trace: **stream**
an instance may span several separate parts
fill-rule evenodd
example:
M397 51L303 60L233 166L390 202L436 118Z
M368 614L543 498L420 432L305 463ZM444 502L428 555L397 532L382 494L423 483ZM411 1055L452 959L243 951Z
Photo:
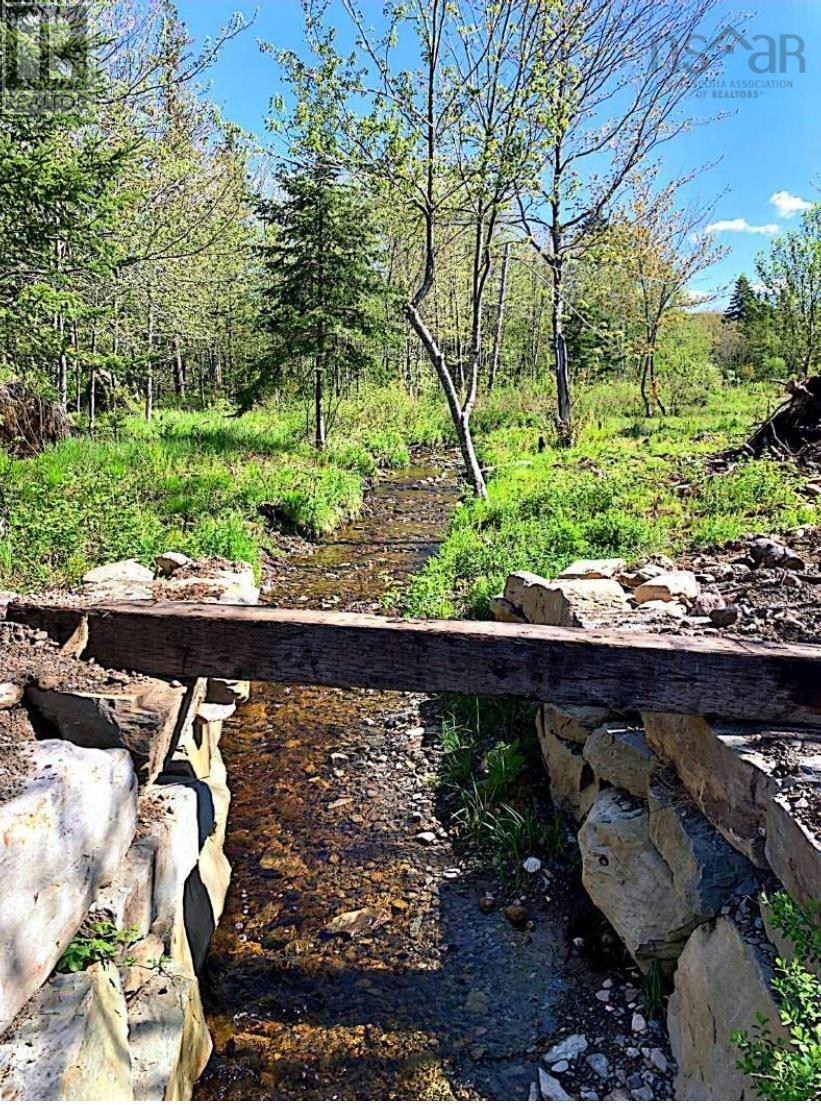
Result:
M527 1099L545 1037L572 1028L571 1005L595 990L604 974L572 955L565 927L542 901L527 903L537 921L526 931L514 930L500 907L484 913L478 904L494 880L455 848L437 814L435 775L440 753L431 705L422 695L259 684L225 729L222 746L233 796L226 846L234 877L206 969L203 994L215 1052L195 1092L198 1099ZM297 548L287 563L274 566L265 601L291 607L379 611L386 588L409 577L434 552L459 498L455 479L440 467L421 466L385 476L369 494L363 516L317 546Z

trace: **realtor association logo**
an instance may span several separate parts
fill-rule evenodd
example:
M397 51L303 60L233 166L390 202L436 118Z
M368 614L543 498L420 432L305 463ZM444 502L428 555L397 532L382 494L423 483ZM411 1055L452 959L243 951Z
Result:
M0 110L19 112L51 112L69 109L75 106L86 93L89 56L89 4L67 0L51 0L45 3L23 2L19 0L0 0L0 32L2 39L0 54Z

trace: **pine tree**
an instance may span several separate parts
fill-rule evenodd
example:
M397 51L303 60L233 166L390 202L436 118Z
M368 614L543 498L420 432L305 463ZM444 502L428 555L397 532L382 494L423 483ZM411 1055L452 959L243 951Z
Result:
M338 395L344 382L357 377L371 357L371 340L381 328L376 299L379 283L376 267L375 237L368 207L353 185L339 180L333 171L318 160L309 168L280 175L281 199L262 204L262 212L271 227L271 244L265 248L265 266L270 282L266 292L268 325L282 346L282 354L293 367L309 362L312 371L315 418L315 443L319 450L325 446L327 425L326 388L331 381Z
M730 302L723 316L724 321L738 323L743 327L751 324L759 317L761 304L747 277L742 273L736 280Z

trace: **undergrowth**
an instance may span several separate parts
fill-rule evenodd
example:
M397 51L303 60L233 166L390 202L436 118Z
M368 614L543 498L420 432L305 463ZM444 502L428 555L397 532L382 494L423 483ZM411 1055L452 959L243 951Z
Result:
M532 855L543 860L560 855L564 845L564 826L558 814L547 815L536 804L528 779L538 760L533 707L517 700L499 701L460 696L449 696L442 700L442 738L443 754L437 782L444 796L452 804L451 822L457 833L490 861L501 878L518 883L521 879L523 861Z
M136 926L121 931L108 920L87 922L70 943L59 960L56 968L59 973L77 973L98 962L112 962L118 959L126 948L138 940L138 930Z
M276 547L276 535L269 532L267 519L275 518L278 526L312 537L328 534L361 511L366 481L381 468L407 465L410 445L418 440L434 445L444 437L442 416L427 398L415 407L400 389L373 389L360 399L341 405L336 430L326 450L317 454L306 438L304 413L296 406L269 407L235 419L226 412L160 411L150 424L138 418L112 419L93 436L80 436L64 442L33 459L13 460L0 450L0 586L20 590L75 585L92 566L132 556L146 564L169 547L191 556L212 555L247 561L258 569L263 549Z
M403 600L406 613L422 617L488 616L490 598L502 590L508 573L524 569L550 578L574 559L619 556L632 560L658 551L674 555L688 549L723 543L756 531L782 531L817 520L817 509L800 494L805 481L793 466L770 460L747 461L724 473L709 472L707 457L745 436L751 428L751 397L732 408L726 393L719 394L715 408L684 417L653 420L614 418L593 420L582 424L576 445L568 450L549 444L540 452L536 425L506 425L490 431L482 440L482 460L490 475L487 501L467 500L457 512L440 551L413 580Z

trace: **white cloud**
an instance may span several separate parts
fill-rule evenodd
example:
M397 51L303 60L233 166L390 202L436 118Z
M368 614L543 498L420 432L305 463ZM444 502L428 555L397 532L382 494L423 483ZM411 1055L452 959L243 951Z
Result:
M751 224L744 218L724 219L710 224L705 229L705 233L730 232L739 232L755 234L776 234L779 229L778 224L770 223L756 226Z
M779 216L783 218L790 218L797 213L809 210L812 204L798 196L792 194L787 191L783 190L774 193L770 198L769 202L775 207Z

